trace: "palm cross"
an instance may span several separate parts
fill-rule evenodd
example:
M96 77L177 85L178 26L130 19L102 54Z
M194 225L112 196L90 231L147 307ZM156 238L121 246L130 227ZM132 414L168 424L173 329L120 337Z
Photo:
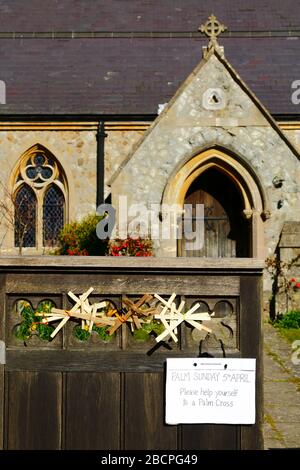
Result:
M169 336L176 342L178 342L177 333L177 328L182 322L186 322L198 330L204 330L211 334L212 330L197 322L201 321L208 321L212 319L208 312L201 312L195 313L201 304L197 303L186 312L183 314L183 309L185 305L185 301L183 299L177 309L175 302L174 302L176 295L174 292L168 300L164 299L157 294L153 295L164 305L160 313L155 315L155 319L159 319L166 329L156 338L156 342L160 342Z

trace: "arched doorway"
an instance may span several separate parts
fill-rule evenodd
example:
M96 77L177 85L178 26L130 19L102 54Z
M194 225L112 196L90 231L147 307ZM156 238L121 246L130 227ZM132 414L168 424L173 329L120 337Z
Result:
M187 192L183 203L192 205L192 225L196 227L196 204L204 204L204 244L201 250L185 249L192 244L188 243L183 234L179 237L178 244L178 255L183 256L220 257L248 257L250 254L250 234L251 226L248 221L244 216L243 211L244 207L242 198L237 188L227 176L216 168L210 168L198 176L192 183Z
M185 251L184 241L178 240L160 240L160 256L196 256L219 257L252 257L264 259L266 255L266 250L264 240L264 222L269 216L270 212L268 207L267 198L259 179L250 166L242 157L228 153L219 148L211 148L185 160L175 168L165 188L162 199L162 204L169 206L176 204L178 233L181 233L181 223L185 203L202 203L206 207L204 212L205 226L205 235L208 239L202 249Z

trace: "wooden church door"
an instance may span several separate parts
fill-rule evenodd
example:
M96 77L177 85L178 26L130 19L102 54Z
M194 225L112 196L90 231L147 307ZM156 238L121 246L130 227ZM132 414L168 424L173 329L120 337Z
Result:
M202 249L191 250L187 248L187 242L182 233L182 238L178 240L178 252L179 256L200 257L211 257L215 258L224 257L248 257L250 253L250 228L247 221L243 216L243 202L239 192L234 183L223 173L215 169L209 169L196 178L186 193L184 204L192 204L193 208L192 217L192 222L193 230L196 230L195 204L204 204L204 244ZM182 227L182 223L178 226Z

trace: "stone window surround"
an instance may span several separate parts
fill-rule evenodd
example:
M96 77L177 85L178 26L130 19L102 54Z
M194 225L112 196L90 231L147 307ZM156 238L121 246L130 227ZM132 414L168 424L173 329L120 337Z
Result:
M37 143L23 153L20 158L10 178L9 192L13 197L24 183L25 184L29 185L35 194L37 202L37 213L36 217L37 221L36 232L36 247L23 247L23 251L28 254L40 253L49 251L49 247L45 247L43 244L43 203L45 194L51 185L56 185L62 192L65 201L64 216L64 224L68 221L69 208L68 197L68 186L66 176L64 171L57 159L47 148L42 145ZM41 184L36 184L29 179L26 174L27 163L29 159L33 159L36 154L42 155L49 158L53 161L53 176ZM14 235L14 231L11 227L7 235L10 246L19 249L15 246Z

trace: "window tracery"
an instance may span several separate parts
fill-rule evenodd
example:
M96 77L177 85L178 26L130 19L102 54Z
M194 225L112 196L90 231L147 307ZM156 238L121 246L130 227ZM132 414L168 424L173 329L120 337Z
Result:
M13 188L15 212L15 246L43 248L41 247L57 246L59 233L63 226L66 220L67 182L62 168L53 155L46 149L39 145L33 147L21 158L15 179L15 183Z

